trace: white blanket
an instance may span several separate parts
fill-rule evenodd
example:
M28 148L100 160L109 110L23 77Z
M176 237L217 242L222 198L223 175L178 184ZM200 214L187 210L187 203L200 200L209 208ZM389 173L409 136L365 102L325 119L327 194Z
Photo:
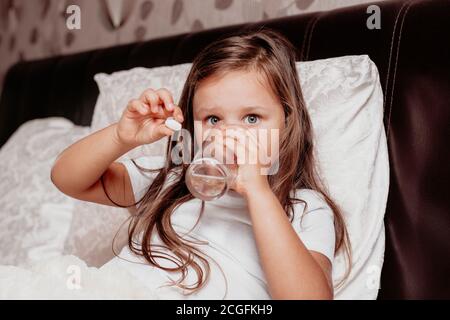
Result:
M39 300L48 299L59 299L63 300L82 299L92 300L103 299L109 300L120 299L139 299L154 300L160 298L150 289L143 286L132 276L121 268L108 264L101 268L89 267L80 259L70 254L41 261L28 268L9 266L0 266L0 299L4 300L11 299L18 299L22 300L31 299Z

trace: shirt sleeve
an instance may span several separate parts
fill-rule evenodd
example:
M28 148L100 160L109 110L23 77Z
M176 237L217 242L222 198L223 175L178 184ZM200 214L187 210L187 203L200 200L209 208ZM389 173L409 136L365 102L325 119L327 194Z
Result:
M305 206L302 202L294 204L294 218L292 223L293 227L308 250L316 251L324 255L333 263L334 258L335 244L334 213L320 193L310 189L302 189L297 191L296 198L305 201L307 205L304 211Z
M142 170L135 165L135 163L142 168L147 169L159 169L164 167L165 161L165 157L153 156L144 156L139 158L133 159L126 159L118 161L123 164L127 170L129 175L133 191L135 197L135 201L139 201L143 197L153 181L156 177L158 173L157 171L153 172L147 172Z

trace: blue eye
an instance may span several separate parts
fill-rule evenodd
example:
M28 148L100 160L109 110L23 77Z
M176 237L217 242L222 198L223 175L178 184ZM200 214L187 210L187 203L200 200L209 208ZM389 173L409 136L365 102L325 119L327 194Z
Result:
M212 125L218 124L216 123L220 120L215 116L210 116L208 117L207 118L207 122L211 120L215 121L214 120L216 121L214 122L210 122L211 126Z
M259 118L259 116L255 115L249 115L245 118L248 119L248 123L251 124L256 124L258 122Z

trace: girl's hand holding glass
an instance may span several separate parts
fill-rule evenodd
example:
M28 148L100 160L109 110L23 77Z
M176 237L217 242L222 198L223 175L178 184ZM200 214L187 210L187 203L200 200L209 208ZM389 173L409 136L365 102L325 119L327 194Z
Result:
M172 95L167 89L152 90L154 89L148 89L137 99L130 101L122 115L116 127L115 137L120 144L133 147L137 147L144 144L149 144L159 140L164 137L172 135L175 132L164 124L167 118L172 117L181 124L184 120L181 109L174 104Z
M261 187L268 187L268 181L266 176L262 174L262 167L260 158L265 149L260 146L255 135L249 131L237 126L229 127L225 130L214 130L208 133L206 138L202 143L202 147L197 153L186 174L186 182L189 189L197 198L207 201L219 198L230 189L234 190L242 195L247 195L252 191L261 190Z
M265 157L267 148L258 142L258 139L254 131L248 130L240 127L236 127L226 131L226 138L224 141L227 148L234 148L236 163L236 167L237 173L232 185L231 188L243 196L247 197L253 192L257 192L265 188L269 188L269 185L267 175L262 173L264 167L261 161L262 157Z

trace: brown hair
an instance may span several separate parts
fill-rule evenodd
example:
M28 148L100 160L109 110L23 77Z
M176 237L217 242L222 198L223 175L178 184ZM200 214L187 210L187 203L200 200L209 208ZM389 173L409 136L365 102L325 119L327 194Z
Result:
M197 87L202 80L224 72L256 70L263 75L282 105L286 121L285 128L280 137L279 168L276 174L268 176L270 187L293 222L294 205L299 202L306 204L304 200L291 197L291 190L306 188L316 190L322 195L333 212L336 239L335 244L335 255L339 250L343 250L347 261L347 271L340 284L348 275L351 263L351 252L349 239L341 211L328 194L320 180L316 171L313 149L313 130L302 93L296 67L295 47L279 33L264 27L255 31L250 30L220 39L203 49L193 62L192 67L186 81L178 104L183 111L184 126L194 138L193 98ZM180 238L171 225L170 218L175 208L193 198L186 186L184 179L188 164L174 164L168 156L164 167L159 171L143 198L138 201L137 214L132 216L128 230L128 247L135 253L143 257L152 265L168 271L182 271L182 277L171 285L176 285L193 293L203 287L210 272L209 264L204 255L192 242ZM175 259L168 258L166 252L156 250L150 240L155 228L160 238L170 251L175 254ZM183 283L190 266L197 272L198 282L191 286ZM175 268L167 268L160 265L153 258L163 257L177 263ZM168 175L177 171L180 178L168 187L164 186ZM143 230L142 243L135 242L133 237ZM176 143L172 140L166 148L169 156ZM203 203L197 224L203 213ZM140 170L151 171L140 167L134 162Z

